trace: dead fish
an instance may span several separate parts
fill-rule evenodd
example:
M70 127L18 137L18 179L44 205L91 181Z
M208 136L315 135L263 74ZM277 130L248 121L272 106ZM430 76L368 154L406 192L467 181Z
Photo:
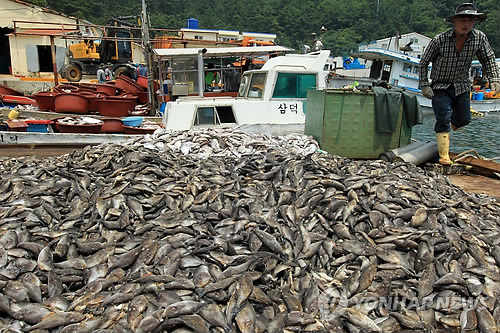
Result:
M167 318L174 318L183 315L188 315L196 313L200 308L204 306L204 303L200 302L187 300L188 301L182 301L174 303L170 305L165 308L163 316Z
M378 326L374 321L364 314L353 308L346 308L344 313L342 316L346 318L349 322L356 326L360 327L369 331L378 332L382 332L380 328Z
M420 279L419 278L418 286L417 290L418 296L421 299L429 295L434 290L434 286L436 282L437 277L434 263L429 263L423 272Z
M220 310L219 308L220 307L215 304L208 304L204 306L199 310L199 314L209 323L214 326L223 328L226 332L230 329L227 323L227 321L223 314Z
M55 328L82 321L85 319L85 315L75 312L68 312L56 313L52 312L47 315L43 318L41 322L28 328L27 331L32 331L38 329L48 329Z
M46 246L41 250L39 255L38 256L38 266L41 270L50 271L54 269L53 255L51 250L50 247Z
M51 310L44 306L40 304L20 303L16 303L18 304L13 305L11 311L12 311L12 315L15 319L23 321L29 324L36 324L42 321L44 317L51 313Z
M164 309L159 309L144 317L140 322L137 327L136 332L141 333L151 332L158 328L164 320L163 316L164 312Z
M495 320L499 311L495 301L500 293L499 282L498 241L500 206L489 197L467 194L450 185L446 178L405 163L351 160L333 155L315 153L319 146L306 136L279 137L253 136L236 131L207 129L198 131L163 131L125 143L89 147L67 155L35 160L28 158L0 159L0 324L23 328L13 311L27 304L23 317L44 331L149 332L155 331L188 332L234 331L263 332L355 332L372 331L395 332L407 329L434 331L448 327L474 327L474 314L479 327L492 327L489 315L470 309L460 318L464 304L442 302L464 294L472 302L483 305ZM347 305L319 307L320 300L334 300L342 285L346 289ZM406 299L408 307L385 308L382 299ZM67 311L85 316L81 319L44 321ZM345 310L343 317L325 316L325 309ZM413 301L429 305L427 309L413 309Z
M85 320L81 322L73 324L68 325L61 329L59 333L89 333L96 332L101 324L103 320L100 318L96 319L93 319Z
M498 327L495 321L495 320L489 311L485 308L481 306L475 310L476 313L478 326L481 332L487 333L491 333L498 332Z
M26 273L21 277L21 281L25 288L30 299L34 301L34 302L41 303L42 301L41 282L38 277L34 274L30 272L27 273Z
M252 306L251 304L247 303L236 315L235 320L237 325L239 329L242 333L251 333L255 332L255 326L256 316L255 311Z

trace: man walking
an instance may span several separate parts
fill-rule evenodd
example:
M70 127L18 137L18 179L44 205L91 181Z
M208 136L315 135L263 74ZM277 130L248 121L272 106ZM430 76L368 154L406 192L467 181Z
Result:
M471 63L474 56L478 58L490 82L490 88L496 92L500 91L500 79L499 70L495 62L495 55L484 33L473 28L475 23L486 20L486 13L479 13L473 3L463 3L456 8L455 14L446 20L454 24L454 28L438 35L433 38L422 56L420 63L420 87L424 96L431 99L436 121L435 126L439 156L439 164L451 166L452 162L449 157L449 129L455 130L470 123L471 119L470 106L470 91L471 87L470 76ZM428 80L428 66L432 62L431 76L432 84Z

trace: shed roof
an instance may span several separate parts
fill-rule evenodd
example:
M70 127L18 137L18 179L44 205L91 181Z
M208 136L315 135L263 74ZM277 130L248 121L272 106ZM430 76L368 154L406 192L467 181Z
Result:
M35 8L40 8L43 12L50 13L56 15L62 16L76 20L79 20L79 18L65 14L61 12L56 11L45 7L43 7L30 3L20 0L8 0L12 2L13 2L30 7ZM82 22L83 21L85 20L81 20Z
M220 57L243 56L256 56L263 55L267 54L271 52L286 52L293 51L293 49L288 48L281 46L259 46L255 47L232 47L210 48L205 48L206 52L202 55L205 57ZM203 50L203 48L173 48L169 49L154 49L154 51L158 56L163 57L195 56L197 55L200 50Z

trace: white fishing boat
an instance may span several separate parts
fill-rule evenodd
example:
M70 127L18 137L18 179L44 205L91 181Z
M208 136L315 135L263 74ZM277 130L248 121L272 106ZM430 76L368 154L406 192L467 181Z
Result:
M432 110L431 100L424 97L418 87L419 81L419 65L420 59L406 54L384 49L374 48L370 48L350 54L353 57L363 59L371 62L371 64L365 68L353 69L336 69L332 77L332 86L339 87L347 83L351 83L358 81L373 83L379 81L383 81L392 86L403 88L407 91L416 95L421 106L426 110ZM471 100L471 108L476 111L481 112L500 112L500 98L495 99ZM477 60L473 66L480 66Z
M304 103L307 98L307 90L328 88L331 61L330 51L324 50L305 54L289 54L272 58L267 61L261 69L247 71L243 73L237 97L220 97L186 96L167 103L163 117L163 123L166 129L185 130L198 127L237 127L245 131L281 135L296 132L300 133L304 131L305 117Z

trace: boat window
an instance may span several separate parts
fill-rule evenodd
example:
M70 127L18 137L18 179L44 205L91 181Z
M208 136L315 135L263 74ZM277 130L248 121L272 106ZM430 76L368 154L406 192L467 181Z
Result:
M383 64L384 63L380 60L374 60L370 69L370 73L369 77L373 79L377 79L378 80L380 76Z
M231 106L218 106L216 107L211 106L207 107L199 107L196 114L194 126L210 125L218 125L226 123L236 123L233 111Z
M412 66L408 64L405 63L403 66L403 72L406 72L411 73L412 71Z
M231 106L217 106L216 109L217 114L220 121L220 123L236 123L232 108Z
M254 73L252 76L251 81L250 83L247 97L252 98L261 98L263 94L265 84L266 74L264 73Z
M197 111L195 119L195 126L204 125L215 125L216 123L215 111L214 107L201 107L197 109Z
M238 97L245 97L249 83L250 76L249 74L245 74L242 78L240 84L240 85L238 93Z
M278 73L275 88L273 94L273 98L307 98L307 90L314 89L316 88L316 74L284 73Z
M420 67L418 66L414 66L413 71L414 74L419 74L419 71Z
M387 82L389 82L391 72L392 68L393 61L391 60L386 60L384 63L382 73L381 80Z

